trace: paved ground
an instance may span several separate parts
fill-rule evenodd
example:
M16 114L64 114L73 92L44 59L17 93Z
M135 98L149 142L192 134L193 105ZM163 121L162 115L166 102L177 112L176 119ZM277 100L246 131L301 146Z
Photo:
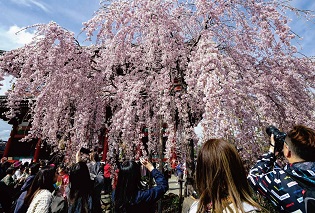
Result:
M177 176L176 178L175 175L172 174L170 179L169 180L169 191L168 189L167 194L169 193L173 193L179 195L180 193L180 185L177 180ZM184 191L184 184L183 182L183 186L182 195Z
M166 194L173 193L177 195L180 195L180 184L179 184L175 175L172 175L170 179L169 180L169 189ZM195 200L192 196L186 197L184 197L184 192L185 188L184 186L185 182L183 182L182 185L182 195L183 199L182 208L182 213L187 213L191 205Z

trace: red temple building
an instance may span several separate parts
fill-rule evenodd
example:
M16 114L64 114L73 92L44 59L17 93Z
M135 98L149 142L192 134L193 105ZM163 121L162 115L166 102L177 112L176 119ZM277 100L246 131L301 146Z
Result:
M17 160L25 158L30 159L28 158L33 158L35 161L39 159L40 149L38 149L37 144L41 144L38 139L34 139L30 141L26 142L21 142L20 139L24 138L28 133L29 128L30 130L30 123L28 122L29 118L27 117L28 107L27 101L22 101L20 104L20 113L13 118L10 119L4 114L9 110L6 105L7 101L7 96L0 96L0 119L8 122L12 127L11 132L6 144L3 154L4 157L7 157L12 160Z

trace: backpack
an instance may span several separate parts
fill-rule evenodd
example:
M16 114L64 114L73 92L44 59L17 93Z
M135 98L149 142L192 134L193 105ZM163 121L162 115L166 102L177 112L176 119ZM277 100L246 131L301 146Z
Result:
M305 205L305 213L311 213L315 212L315 185L310 185L309 183L305 183L305 180L297 177L295 176L289 176L293 179L303 188L302 195L303 193L303 198Z
M54 191L53 194L53 198L51 204L51 213L67 213L68 211L68 204L66 200L64 199L62 195L59 195L57 191Z
M312 188L305 188L305 191L303 195L304 200L305 204L305 209L306 213L310 213L315 212L315 189L314 187Z

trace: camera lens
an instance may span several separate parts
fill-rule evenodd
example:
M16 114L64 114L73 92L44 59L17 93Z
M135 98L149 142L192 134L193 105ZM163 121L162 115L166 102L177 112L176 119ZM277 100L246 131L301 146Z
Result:
M270 137L272 134L274 135L275 145L274 144L275 148L275 152L282 152L283 146L285 140L286 134L285 132L282 132L274 126L271 125L266 128L266 132Z

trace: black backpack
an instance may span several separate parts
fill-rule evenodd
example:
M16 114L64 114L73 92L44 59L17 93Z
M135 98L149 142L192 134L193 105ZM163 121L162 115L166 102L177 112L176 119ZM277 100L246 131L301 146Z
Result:
M303 198L305 205L305 213L311 213L315 212L315 185L310 185L310 183L306 183L304 179L299 178L295 176L289 176L293 179L304 189Z
M306 187L303 196L305 204L305 209L306 213L310 213L315 212L315 187L309 188L310 187Z

